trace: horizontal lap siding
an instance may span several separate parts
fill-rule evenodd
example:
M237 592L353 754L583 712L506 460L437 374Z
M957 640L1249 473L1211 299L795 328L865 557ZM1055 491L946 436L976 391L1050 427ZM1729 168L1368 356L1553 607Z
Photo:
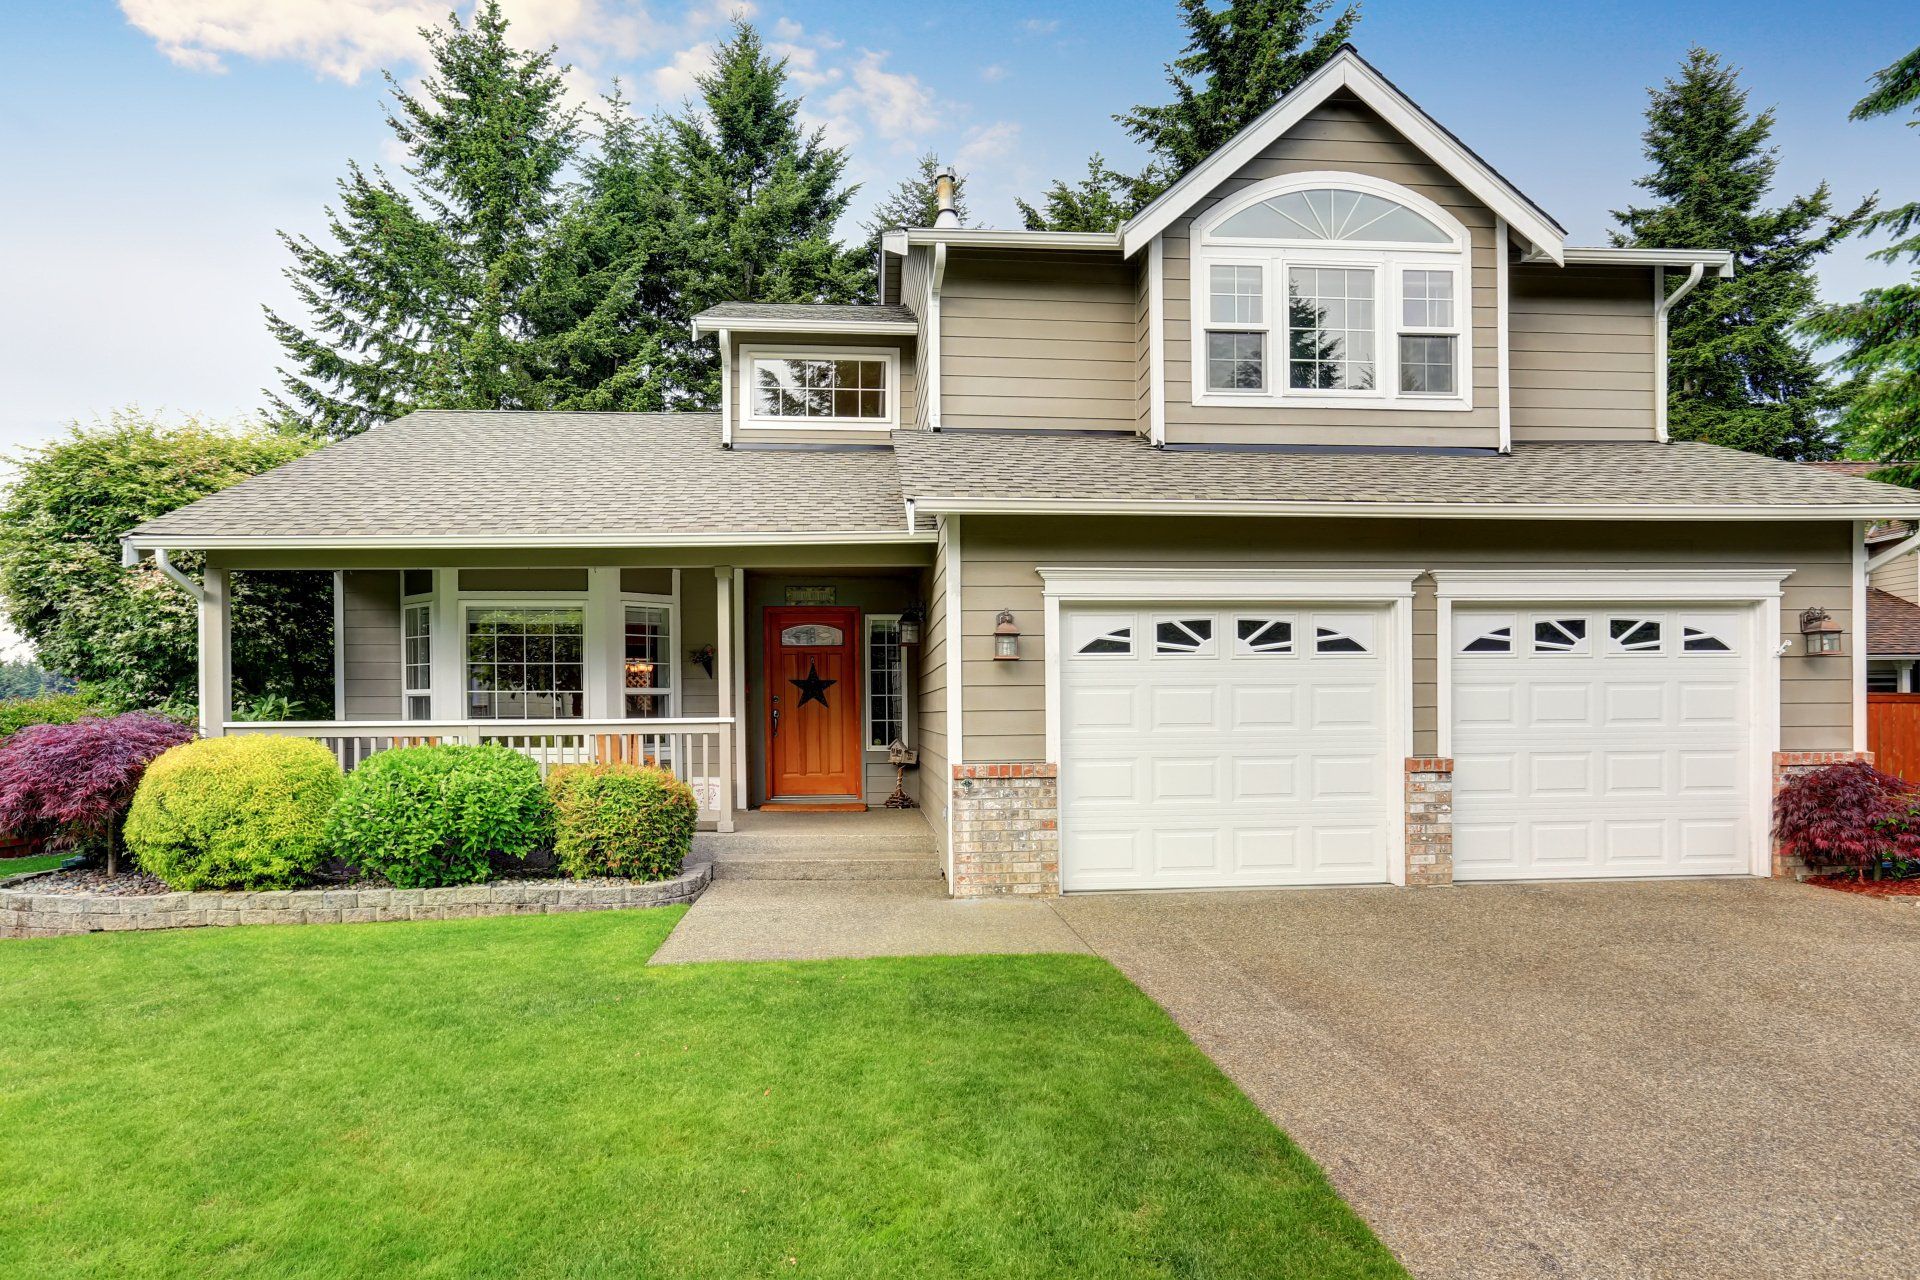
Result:
M1873 570L1869 576L1869 585L1912 602L1920 602L1920 555L1910 554L1898 557Z
M1497 288L1493 214L1368 108L1351 98L1337 97L1323 104L1174 223L1164 235L1164 309L1167 434L1169 442L1331 443L1494 446L1498 441ZM1345 171L1393 181L1437 203L1466 227L1471 239L1470 258L1474 409L1467 412L1367 410L1340 407L1200 406L1193 404L1191 227L1194 218L1257 181L1316 169Z
M1516 266L1510 272L1509 330L1513 436L1515 440L1647 440L1655 438L1657 394L1651 272L1643 269Z
M400 574L395 571L346 571L341 575L343 632L340 639L344 652L344 714L348 720L388 720L401 716L402 639L400 605Z
M920 755L917 794L941 852L945 853L949 770L947 695L948 691L946 593L948 558L942 541L933 567L926 572L923 596L927 613L919 662L919 697L916 709L916 740Z
M925 340L931 304L930 291L930 249L921 247L910 250L903 262L901 296L919 320L921 328L921 340L915 343L911 352L915 388L927 388L931 344ZM931 396L915 395L911 414L902 413L903 425L925 430L928 426L931 409Z
M1252 521L1139 519L1011 521L970 516L963 553L965 748L967 763L1044 760L1044 612L1037 566L1243 565L1276 569L1338 565L1407 568L1410 573L1437 569L1565 567L1570 570L1630 568L1792 570L1784 589L1781 639L1794 641L1794 651L1781 663L1783 750L1848 750L1851 742L1852 684L1850 660L1802 656L1797 615L1810 606L1824 607L1852 637L1858 634L1850 588L1852 529L1847 524L1606 524L1467 522ZM1432 582L1421 580L1413 602L1415 753L1437 751L1437 606ZM994 662L991 655L994 616L1002 608L1013 609L1022 634L1020 663Z
M941 290L940 410L942 426L961 428L1030 428L1138 430L1140 409L1138 312L1140 304L1135 265L1092 255L1012 255L951 251Z

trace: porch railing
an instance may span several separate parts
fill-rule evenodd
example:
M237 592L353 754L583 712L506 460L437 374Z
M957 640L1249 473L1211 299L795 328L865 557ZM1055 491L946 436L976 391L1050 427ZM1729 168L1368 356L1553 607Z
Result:
M723 716L640 720L580 720L230 721L224 726L228 734L273 734L315 739L326 745L346 771L380 751L395 747L449 743L501 745L530 756L544 773L560 765L619 762L659 765L690 784L700 804L701 817L728 831L732 829L732 789L733 721Z

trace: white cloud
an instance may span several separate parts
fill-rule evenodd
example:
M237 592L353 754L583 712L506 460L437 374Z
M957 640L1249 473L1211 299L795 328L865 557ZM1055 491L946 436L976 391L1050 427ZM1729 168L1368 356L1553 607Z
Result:
M893 141L911 141L937 125L939 117L932 92L916 75L885 70L886 52L863 50L849 71L850 82L827 97L823 105L828 117L848 119L861 115L879 135Z
M986 125L973 127L967 131L953 157L953 164L963 174L972 174L990 162L1002 159L1012 152L1020 140L1021 126L1016 122L1000 121Z
M1059 30L1062 22L1058 19L1029 18L1022 21L1021 28L1026 34L1037 36L1049 35Z
M649 81L657 98L663 103L676 104L682 100L697 96L699 91L697 77L711 70L714 46L706 42L683 49L676 53L668 64L655 69L650 73Z
M982 67L979 72L980 79L988 83L996 83L1006 80L1012 73L1005 63L994 63Z

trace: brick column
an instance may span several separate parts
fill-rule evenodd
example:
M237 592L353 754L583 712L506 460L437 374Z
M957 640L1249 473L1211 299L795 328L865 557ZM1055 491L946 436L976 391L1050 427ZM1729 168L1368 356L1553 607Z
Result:
M1872 752L1835 751L1813 752L1780 752L1773 753L1771 793L1775 798L1790 779L1833 764L1861 761L1871 765L1874 759ZM1777 840L1772 839L1770 831L1771 873L1774 877L1804 879L1813 872L1802 859L1786 854Z
M1407 886L1451 885L1453 877L1452 824L1453 759L1444 757L1414 757L1405 759L1406 879Z
M1057 766L1050 763L1018 763L1014 764L961 764L952 766L953 894L959 897L1018 895L1056 896L1059 892L1058 789Z

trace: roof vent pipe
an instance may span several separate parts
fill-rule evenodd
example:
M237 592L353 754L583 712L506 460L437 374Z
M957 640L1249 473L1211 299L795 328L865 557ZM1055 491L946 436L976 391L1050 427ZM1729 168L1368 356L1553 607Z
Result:
M934 185L937 212L934 227L956 227L960 225L955 205L955 176L950 172L941 172L935 176Z

